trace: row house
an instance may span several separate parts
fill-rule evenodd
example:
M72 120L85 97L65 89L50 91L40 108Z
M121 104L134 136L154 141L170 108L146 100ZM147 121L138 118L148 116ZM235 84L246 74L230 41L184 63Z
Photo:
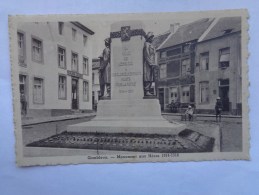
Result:
M19 23L17 27L17 38L18 58L20 89L20 94L22 98L26 102L26 106L21 108L27 110L26 116L40 116L59 115L71 113L74 110L86 111L87 110L92 110L92 99L89 97L92 90L92 63L91 36L95 33L79 22L29 22L25 23Z
M217 97L220 97L223 105L223 110L224 114L235 114L240 115L242 110L241 89L242 80L241 73L241 17L224 17L222 18L204 18L188 24L183 25L178 28L173 28L177 30L169 33L164 40L161 35L157 36L154 43L157 49L157 61L160 68L159 98L162 110L168 109L168 105L173 101L179 103L180 108L185 108L189 105L195 107L197 113L214 113L214 109Z
M242 95L241 58L241 17L225 17L216 19L208 30L198 41L196 49L195 85L197 89L195 93L196 99L196 109L198 113L214 113L214 109L217 97L220 97L223 105L223 113L228 114L241 115L242 101L241 93Z
M177 25L174 29L168 36L157 48L157 60L160 67L159 97L160 102L162 110L168 109L166 108L172 101L177 102L182 106L180 107L186 107L190 104L195 105L195 77L194 73L195 67L195 51L197 42L201 35L203 34L213 21L213 19L206 18L187 24L181 26Z

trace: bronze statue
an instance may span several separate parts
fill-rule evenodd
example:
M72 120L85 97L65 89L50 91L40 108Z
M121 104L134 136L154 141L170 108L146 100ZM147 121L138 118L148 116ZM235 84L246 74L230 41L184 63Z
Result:
M157 96L157 85L158 87L157 83L159 71L158 67L155 61L155 55L156 51L153 45L151 44L153 40L154 36L152 32L148 32L145 38L146 38L146 42L144 44L143 54L144 60L143 58L144 70L143 76L144 92L144 96ZM155 82L155 92L156 94L152 94L151 91L152 82Z
M98 58L100 58L100 65L99 74L100 92L100 96L102 97L107 96L105 97L110 97L110 92L111 74L110 56L110 47L111 39L109 38L107 38L103 41L105 41L105 50L104 48L102 55ZM106 86L106 91L107 95L105 95L105 88Z

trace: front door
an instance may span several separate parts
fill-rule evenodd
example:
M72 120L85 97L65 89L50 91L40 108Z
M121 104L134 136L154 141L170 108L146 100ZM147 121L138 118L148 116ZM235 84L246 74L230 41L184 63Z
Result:
M72 109L78 109L78 101L79 103L78 94L78 79L72 79Z
M219 95L221 99L223 108L222 107L222 111L229 111L229 86L225 86L223 87L219 87Z
M159 88L159 100L162 112L164 109L164 88Z
M222 111L228 111L230 110L229 97L229 79L220 79L219 82L219 96L221 100L223 108L222 107Z

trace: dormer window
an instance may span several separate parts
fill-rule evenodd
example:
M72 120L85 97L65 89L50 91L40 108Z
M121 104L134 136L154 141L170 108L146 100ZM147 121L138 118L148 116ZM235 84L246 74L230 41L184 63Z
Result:
M232 32L233 29L225 29L227 30L223 30L224 34L228 34Z

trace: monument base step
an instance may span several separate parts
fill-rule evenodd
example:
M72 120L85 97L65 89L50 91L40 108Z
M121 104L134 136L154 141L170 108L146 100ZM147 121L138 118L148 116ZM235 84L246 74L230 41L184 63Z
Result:
M91 121L77 124L68 126L67 129L68 132L97 132L122 133L132 133L155 134L177 134L186 128L186 124L181 124L176 122L170 123L161 117L161 118L157 117L149 118L135 118L131 119L127 118L128 119L124 118L104 117L106 118L97 117L97 118Z

